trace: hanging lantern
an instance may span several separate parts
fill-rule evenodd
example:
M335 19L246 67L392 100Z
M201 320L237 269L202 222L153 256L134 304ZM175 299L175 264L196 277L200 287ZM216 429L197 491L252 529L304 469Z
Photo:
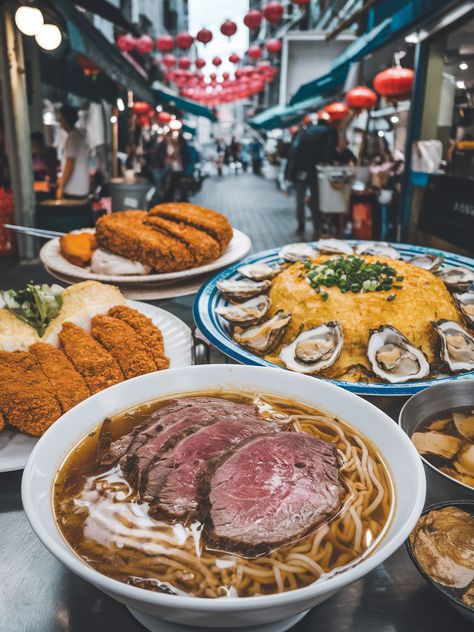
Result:
M153 39L147 35L143 35L136 39L135 46L136 49L140 54L145 55L150 53L153 51L154 45Z
M282 48L282 44L279 39L271 38L273 39L269 39L266 43L266 49L267 49L269 53L274 54L280 53Z
M189 69L191 66L191 61L188 57L184 56L180 58L178 62L178 65L180 69L185 70Z
M200 43L207 44L213 39L213 35L211 31L207 28L203 28L197 33L196 38Z
M211 81L215 81L217 77L216 73L210 73L210 77Z
M373 82L374 88L379 94L391 102L395 102L408 98L412 89L414 78L414 70L398 66L394 66L383 71L376 75Z
M250 46L247 52L248 55L250 59L256 60L261 58L262 54L262 49L257 45L252 45L254 46Z
M175 56L171 54L166 54L168 55L164 55L162 59L162 63L168 68L172 68L172 67L176 66L177 60Z
M292 0L293 3L298 5L299 6L307 6L310 4L310 0Z
M228 19L223 22L223 23L220 28L221 33L226 36L229 37L233 36L236 32L237 31L237 27L236 23L229 19Z
M324 110L329 116L332 121L340 121L344 119L348 115L349 111L347 104L342 102L333 102L325 107Z
M356 111L359 112L365 109L370 109L375 106L377 99L376 93L369 88L364 86L358 86L346 92L345 100L349 106Z
M215 67L219 67L222 63L222 59L219 57L217 56L212 59L212 63Z
M149 125L149 119L147 115L141 115L137 117L136 124L141 127L148 127Z
M134 37L130 34L125 34L119 36L116 41L117 48L123 52L130 52L135 49L135 45L136 41Z
M195 63L196 68L202 69L201 68L205 67L206 63L205 59L201 58L196 58Z
M176 37L176 43L179 48L183 50L188 50L192 45L194 40L193 38L189 33L185 32L180 32Z
M152 109L151 105L143 101L135 101L133 105L132 110L136 115L142 116L147 115Z
M173 49L174 45L174 40L172 36L167 34L157 36L156 42L156 46L159 51L165 53L169 52Z
M281 21L283 17L284 11L284 6L279 2L270 2L264 6L263 11L263 15L268 22L272 23L277 23Z
M232 64L237 64L240 62L240 58L236 53L232 53L229 57L229 62L234 63Z
M261 11L255 9L251 9L245 16L243 20L244 24L251 30L255 30L260 28L262 22L263 16Z
M223 72L222 75L224 81L225 81L229 80L230 74L227 72Z
M171 116L172 115L165 111L161 111L157 113L157 119L160 124L166 124L170 122L172 118Z

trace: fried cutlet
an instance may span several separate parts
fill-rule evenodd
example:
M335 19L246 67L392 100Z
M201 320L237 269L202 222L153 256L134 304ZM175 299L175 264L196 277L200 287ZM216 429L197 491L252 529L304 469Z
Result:
M145 220L146 224L164 233L181 241L191 252L195 258L197 267L212 262L220 256L220 246L218 242L206 232L186 224L168 220L158 216L151 216Z
M206 232L218 242L220 246L221 252L223 252L233 236L233 230L231 224L224 215L215 211L197 205L182 202L184 203L167 203L158 205L152 208L149 213L150 217L157 216L180 223L184 223Z
M169 360L165 354L163 335L160 330L148 317L134 309L126 305L120 305L111 308L108 313L111 316L124 322L133 329L152 354L158 370L164 369L169 367Z
M26 433L36 436L42 435L52 423L61 416L62 410L55 396L50 391L50 384L37 362L36 356L28 352L6 352L0 351L0 411L5 420L11 425Z
M152 355L148 350L146 346L132 328L123 321L108 315L97 315L92 319L91 328L91 334L114 358L120 367L125 379L131 378L155 371L157 368Z
M63 352L49 344L41 342L37 342L28 349L35 357L50 384L51 391L59 401L62 411L65 412L73 407L81 401L89 397L90 392L83 378L66 357Z
M90 264L93 253L96 247L96 239L94 234L88 233L69 233L60 237L60 248L62 256L73 265L84 268Z
M123 381L123 374L116 361L107 350L78 326L69 322L65 322L59 335L60 344L65 354L75 368L84 379L89 389L93 394L119 382Z
M156 230L144 223L148 213L141 211L123 211L99 218L96 224L96 235L99 246L111 252L152 267L156 272L165 272L186 270L197 266L196 260L190 250L179 240Z

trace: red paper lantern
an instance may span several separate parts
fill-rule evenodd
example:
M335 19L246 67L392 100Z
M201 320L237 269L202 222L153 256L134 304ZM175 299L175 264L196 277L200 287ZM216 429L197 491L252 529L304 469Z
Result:
M332 121L340 121L344 119L348 115L349 111L347 104L340 102L333 102L325 107L324 110L329 116Z
M141 115L137 117L136 124L141 127L148 127L149 125L149 119L147 115Z
M223 22L223 23L220 28L221 33L226 36L229 37L233 36L236 32L237 31L237 27L236 23L229 19L228 19Z
M193 38L189 33L185 32L180 32L176 37L176 43L179 48L183 50L188 50L192 45L194 40Z
M377 94L369 88L364 86L358 86L346 92L345 99L350 107L357 111L374 107L377 101Z
M249 57L250 58L254 60L260 59L262 55L262 51L260 47L257 45L252 45L254 46L250 46L247 52L247 53Z
M269 53L274 54L276 54L280 52L282 48L282 44L280 40L276 39L272 38L274 39L269 39L266 44L266 47Z
M153 39L147 35L142 35L135 41L135 47L138 52L143 55L151 53L153 51L154 45Z
M222 63L222 59L219 57L217 56L212 59L212 64L216 67L220 66Z
M229 57L229 61L234 64L238 64L240 62L240 58L236 53L232 53Z
M414 72L412 69L396 66L387 69L376 75L373 82L375 90L389 101L395 102L407 98L410 94L412 89L414 78Z
M228 72L223 72L222 75L224 81L230 80L229 79L230 76Z
M161 111L157 113L157 118L158 122L162 124L166 124L170 122L172 118L170 114L165 111Z
M135 101L133 105L132 110L136 115L142 116L147 114L152 110L152 106L149 104L143 101Z
M177 60L175 56L171 54L166 54L168 55L164 55L162 59L162 63L168 68L172 68L172 67L176 66Z
M116 41L117 48L123 52L129 52L135 49L135 45L136 41L134 37L130 34L125 34L119 36Z
M309 5L310 1L311 0L292 0L294 4L296 4L300 6L305 6Z
M184 56L179 59L178 64L180 69L186 70L190 68L192 61L187 57Z
M275 23L279 22L282 20L284 12L284 6L279 2L270 2L264 6L263 11L263 15L268 22Z
M206 66L206 61L202 58L197 58L195 61L195 66L200 69Z
M172 36L167 34L157 36L156 42L156 46L159 51L165 53L169 52L173 49L174 45L174 40Z
M260 28L263 17L262 12L255 9L251 9L246 15L243 20L244 24L251 30L255 30Z
M213 35L211 31L209 29L203 28L196 34L196 39L200 42L206 45L207 44L213 39Z

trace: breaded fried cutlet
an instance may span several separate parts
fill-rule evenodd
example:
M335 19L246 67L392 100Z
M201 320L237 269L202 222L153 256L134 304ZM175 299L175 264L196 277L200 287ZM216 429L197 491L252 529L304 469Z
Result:
M36 436L42 435L52 423L61 416L62 410L56 398L50 391L50 384L37 362L36 356L28 352L6 352L0 351L0 411L5 420L11 425L26 433Z
M96 224L96 235L99 246L111 252L152 267L156 272L165 272L185 270L196 267L196 260L190 250L179 240L156 230L144 223L148 213L141 211L123 211L99 218Z
M156 371L157 368L152 355L142 341L131 327L121 320L107 315L97 315L92 319L91 326L91 334L114 358L120 367L125 379L132 378L144 374Z
M220 246L218 242L206 232L183 223L179 223L162 218L158 216L149 216L144 223L155 229L179 240L188 248L195 258L196 266L204 265L213 261L220 256Z
M69 322L65 322L59 335L60 344L63 351L74 367L84 379L92 394L100 391L123 380L123 374L117 362L105 348L78 326Z
M108 312L108 315L121 320L134 330L137 335L152 354L158 370L164 369L169 367L169 360L165 354L163 335L158 327L146 316L140 312L126 305L120 305L111 308Z
M172 202L158 205L152 208L149 212L150 217L156 216L173 221L189 225L206 232L218 242L222 253L225 249L232 238L233 234L232 226L225 216L215 211L190 203L176 203Z
M80 402L90 396L90 391L83 378L67 358L64 353L52 345L41 342L37 342L28 349L35 357L38 363L49 382L51 391L55 396L59 402L63 413L70 409Z

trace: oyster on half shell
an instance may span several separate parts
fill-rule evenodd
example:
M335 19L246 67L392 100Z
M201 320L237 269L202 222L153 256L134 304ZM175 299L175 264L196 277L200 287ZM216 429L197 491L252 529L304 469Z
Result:
M242 266L237 269L238 272L249 279L256 281L268 280L272 279L280 273L281 269L278 265L273 267L265 263L254 263Z
M451 372L467 371L474 370L474 337L456 321L440 320L432 323L439 337L440 347L440 358L449 368Z
M297 242L299 243L288 244L282 247L280 251L280 257L288 262L294 262L311 258L316 257L318 253L316 249L309 244L304 242Z
M444 260L443 256L426 253L424 254L416 255L412 257L408 260L408 263L425 270L433 272L439 268L442 264Z
M271 319L247 329L236 329L234 332L234 338L237 343L257 354L262 355L271 351L279 342L292 316L285 314L281 309Z
M225 298L229 300L241 302L260 295L268 291L271 286L271 282L267 280L258 282L250 280L234 280L230 279L217 282L217 288Z
M467 291L474 282L474 272L466 268L458 267L445 267L435 272L435 273L445 284L449 290L459 292Z
M354 249L347 242L343 240L332 238L325 239L321 239L316 242L316 246L321 253L330 254L350 255L354 253Z
M430 371L430 366L423 352L411 344L409 340L399 331L390 325L386 324L375 330L371 330L367 350L367 356L375 374L390 383L402 383L410 380L421 379L427 376Z
M232 324L245 325L252 325L263 319L269 309L271 302L269 297L265 295L260 295L242 303L230 303L225 306L219 306L215 311L226 320Z
M474 329L474 291L461 294L455 294L454 298L458 307L462 314L467 325L472 329Z
M283 347L280 353L280 358L284 363L288 369L300 373L308 374L315 373L329 367L336 361L340 354L343 344L344 337L342 328L337 321L332 321L299 333L292 343Z
M357 255L361 255L382 256L393 259L400 259L400 253L387 242L370 242L366 243L363 243L356 245L355 249L354 249Z

